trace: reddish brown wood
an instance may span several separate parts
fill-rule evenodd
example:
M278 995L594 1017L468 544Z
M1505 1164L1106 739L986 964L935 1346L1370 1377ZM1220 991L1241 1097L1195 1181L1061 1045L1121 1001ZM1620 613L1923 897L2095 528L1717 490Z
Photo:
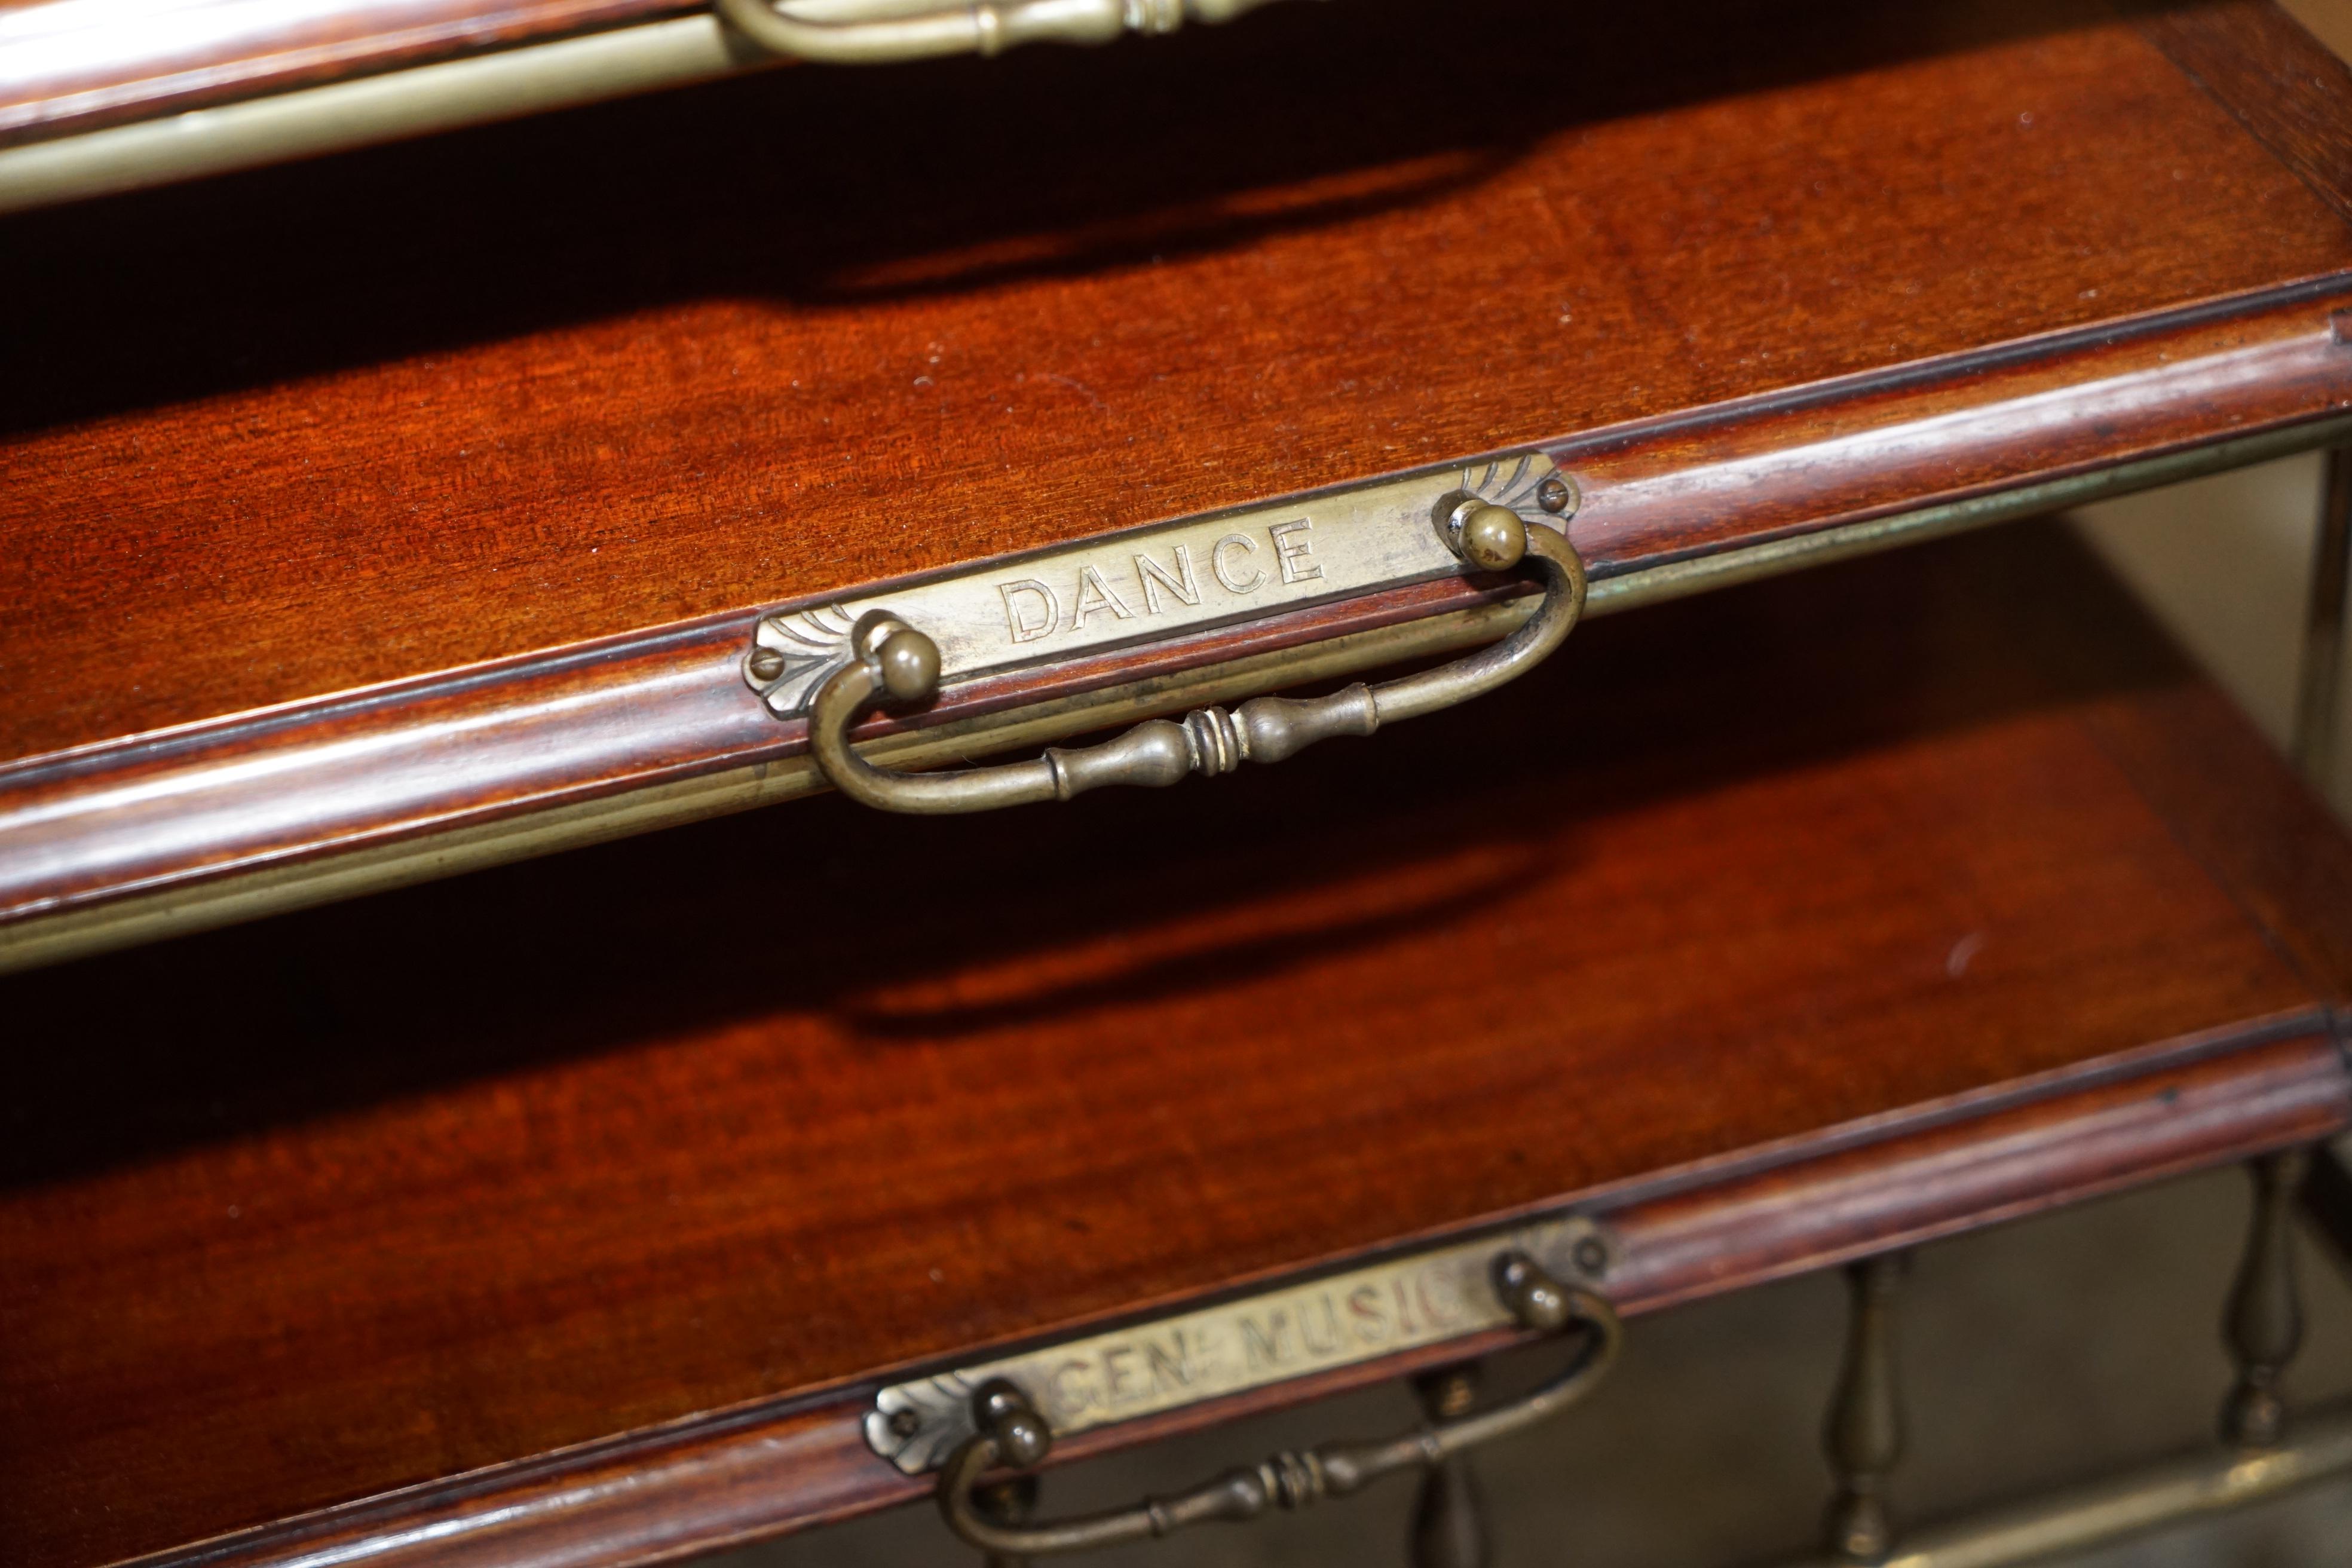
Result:
M2352 405L2352 354L2326 326L2352 292L2285 279L2352 260L2342 226L2127 27L2031 33L1979 6L1943 18L1970 47L1923 57L1903 29L1815 40L1810 68L1853 67L1835 87L1792 79L1722 103L1577 102L1590 121L1542 114L1441 180L1412 122L1266 168L1264 138L1204 149L1206 175L1165 176L1123 217L1075 224L1068 206L1029 216L1076 257L1148 242L1173 253L1143 272L1040 267L985 243L924 260L870 253L866 282L824 282L752 309L674 298L631 321L546 326L446 357L366 364L21 435L0 500L0 670L26 696L0 721L0 921L24 920L798 752L801 732L768 720L734 673L753 610L664 621L677 611L823 595L908 570L1515 440L1545 440L1587 485L1574 537L1603 571L1960 499L2317 418ZM961 717L1464 604L1465 590L1437 587L964 688L932 717ZM144 285L107 269L107 334L153 328L164 349L130 384L220 374L185 322L138 321ZM11 392L20 423L122 394L78 378L90 343L60 342ZM1308 89L1358 93L1421 61L1372 10L1345 35L1363 67ZM45 281L108 224L102 215L58 215L16 226ZM1285 223L1204 229L1221 190L1277 176ZM383 156L463 204L481 155L450 146ZM1626 25L1612 46L1663 58L1686 89L1734 68ZM231 184L222 229L267 192L316 212L319 170ZM773 242L700 216L699 238L649 233L666 263ZM972 106L947 70L898 134L911 149ZM260 353L305 354L310 309L299 295L263 312ZM1174 80L1146 49L1087 58L1134 91ZM1015 145L1051 189L1071 148ZM1986 127L1992 104L2045 102L2032 126ZM589 136L615 116L642 138L665 128L644 108L585 120ZM691 188L740 212L725 163ZM1497 326L1537 295L1559 297L1552 320ZM445 664L545 643L556 649L451 673ZM516 263L541 272L524 198ZM346 255L370 295L403 286ZM1005 222L963 201L937 224ZM1191 68L1249 69L1220 45ZM1757 214L1754 230L1721 230L1721 208ZM1551 220L1497 225L1534 203ZM872 243L844 218L831 242ZM1674 173L1637 190L1626 169Z
M2269 0L2224 0L2166 10L2141 22L2144 32L2169 57L2341 216L2352 220L2352 69Z
M1666 1300L1767 1274L2327 1131L2345 1117L2346 1080L2303 978L2243 885L2221 885L2102 739L2116 709L2166 701L2193 679L2078 552L2029 531L1988 534L1595 624L1529 685L1356 748L1336 745L1213 788L971 822L887 819L824 800L0 983L15 1050L0 1182L0 1531L27 1568L98 1563L417 1486L424 1489L239 1547L257 1562L355 1531L457 1553L471 1532L523 1562L617 1562L886 1501L905 1490L841 1422L874 1374L1577 1200L1612 1208L1639 1244L1620 1285L1631 1301ZM621 1447L542 1458L633 1432Z
M2174 824L2183 841L2263 923L2315 991L2340 1007L2352 1002L2352 906L2340 893L2352 875L2352 852L2328 807L2294 776L2273 768L2245 765L2252 732L2243 715L2217 690L2190 688L2095 713L2090 721L2093 734Z
M0 145L82 132L110 124L459 54L546 40L591 27L648 20L695 8L675 0L317 0L307 6L194 5L176 7L163 28L153 13L111 0L5 0L0 14Z

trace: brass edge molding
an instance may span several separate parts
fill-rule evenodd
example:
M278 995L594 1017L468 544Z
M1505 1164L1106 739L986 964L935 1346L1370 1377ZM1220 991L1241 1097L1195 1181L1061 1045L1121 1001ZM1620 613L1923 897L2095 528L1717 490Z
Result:
M1307 1282L1288 1284L887 1386L878 1392L862 1426L868 1447L908 1476L937 1470L980 1430L973 1399L989 1384L1009 1384L1046 1421L1058 1438L1515 1325L1515 1314L1489 1281L1498 1257L1522 1255L1554 1279L1591 1289L1620 1258L1618 1242L1600 1223L1573 1215L1392 1258Z
M505 49L0 148L0 214L145 188L663 89L782 63L705 14Z
M0 926L0 973L252 920L797 798L824 787L805 753L433 833L268 863ZM886 736L860 746L876 761L906 766L992 755L1170 712L1458 650L1507 636L1535 607L1525 599L1444 615L1039 702L1016 710ZM1597 578L1591 585L1588 616L1626 610L2338 443L2352 437L2352 416L2340 416L1979 497Z

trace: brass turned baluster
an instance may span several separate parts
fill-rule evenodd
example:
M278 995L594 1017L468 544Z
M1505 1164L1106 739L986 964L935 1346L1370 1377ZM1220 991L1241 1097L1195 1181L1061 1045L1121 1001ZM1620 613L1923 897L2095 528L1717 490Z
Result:
M1467 1458L1451 1454L1431 1468L1421 1485L1413 1519L1411 1560L1414 1568L1485 1568L1490 1558L1483 1500ZM1475 1405L1480 1374L1475 1363L1427 1373L1414 1380L1414 1391L1431 1424L1451 1421L1466 1414Z
M1827 1550L1834 1559L1853 1564L1884 1562L1893 1544L1893 1526L1885 1496L1885 1482L1902 1454L1904 1436L1893 1343L1895 1304L1908 1265L1908 1254L1889 1253L1848 1267L1851 1310L1843 1363L1825 1425L1824 1446L1838 1483L1825 1522Z
M2244 1254L2225 1310L2224 1337L2237 1371L2236 1381L2223 1405L2220 1426L2224 1442L2260 1449L2276 1445L2285 1430L2285 1407L2278 1386L2280 1376L2301 1345L2303 1321L2294 1268L2291 1219L2295 1197L2309 1171L2309 1152L2295 1148L2257 1160L2249 1168L2254 1184L2254 1200Z
M976 1510L992 1523L1007 1527L1024 1526L1035 1517L1039 1496L1039 1479L1033 1475L1016 1475L988 1482L974 1489L973 1500ZM990 1551L983 1557L983 1568L1031 1568L1030 1557Z

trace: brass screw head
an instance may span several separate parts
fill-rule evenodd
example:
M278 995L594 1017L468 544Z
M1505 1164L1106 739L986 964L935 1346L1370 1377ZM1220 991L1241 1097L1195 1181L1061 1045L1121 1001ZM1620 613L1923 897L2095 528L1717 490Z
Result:
M762 682L775 680L783 671L786 663L783 654L779 650L763 647L755 649L750 657L748 668L752 679Z
M1556 474L1543 479L1537 489L1537 500L1544 510L1554 515L1560 515L1573 510L1578 499L1576 489L1570 481L1563 476Z
M936 694L940 659L937 645L929 637L910 628L903 628L886 638L876 651L883 688L892 700L902 703L927 700Z
M1461 524L1457 546L1464 560L1485 571L1503 571L1517 564L1525 554L1527 544L1526 523L1510 509L1492 504L1482 504L1470 510Z

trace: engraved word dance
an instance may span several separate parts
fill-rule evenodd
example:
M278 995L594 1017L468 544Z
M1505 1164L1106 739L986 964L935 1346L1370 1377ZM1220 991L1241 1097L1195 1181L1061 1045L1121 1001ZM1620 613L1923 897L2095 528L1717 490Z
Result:
M1085 629L1091 620L1106 617L1120 621L1163 616L1171 605L1200 609L1206 584L1223 595L1242 599L1256 594L1273 579L1286 586L1321 579L1323 570L1314 558L1311 520L1301 518L1221 536L1196 560L1191 543L1176 542L1164 557L1144 549L1131 555L1131 572L1088 563L1059 584L1034 576L998 584L1010 641L1021 645Z

